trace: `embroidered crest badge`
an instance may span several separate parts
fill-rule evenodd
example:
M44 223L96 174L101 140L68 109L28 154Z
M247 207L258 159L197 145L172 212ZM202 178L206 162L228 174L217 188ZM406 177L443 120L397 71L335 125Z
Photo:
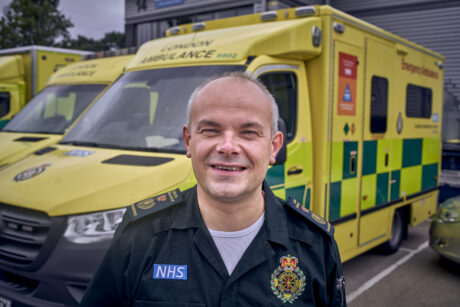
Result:
M298 263L298 258L290 255L280 257L280 266L277 267L272 274L270 282L273 293L284 303L288 302L292 304L300 295L304 292L306 284L306 278L304 274L297 265Z

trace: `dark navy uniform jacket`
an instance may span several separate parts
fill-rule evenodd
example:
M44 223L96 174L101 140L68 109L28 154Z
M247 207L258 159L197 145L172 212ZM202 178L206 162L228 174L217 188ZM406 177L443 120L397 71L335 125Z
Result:
M295 200L284 201L275 197L265 182L265 220L261 229L245 252L230 276L207 228L202 219L197 200L196 187L183 192L177 190L135 204L129 207L116 233L109 249L98 269L82 301L81 306L272 306L292 305L297 306L346 306L344 284L339 253L334 239L332 226L316 215L301 207Z

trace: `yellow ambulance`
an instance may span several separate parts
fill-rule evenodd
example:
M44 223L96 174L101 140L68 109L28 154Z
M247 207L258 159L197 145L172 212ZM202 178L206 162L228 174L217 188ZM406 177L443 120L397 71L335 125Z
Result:
M51 75L59 69L73 63L81 61L84 56L91 54L91 52L85 51L59 48L39 46L33 46L4 49L0 50L0 129L29 101L39 92L45 87L47 81Z
M43 299L68 305L78 303L127 206L174 188L186 189L194 184L192 169L181 139L182 127L186 120L186 103L193 89L205 79L225 71L242 71L261 80L274 95L286 126L287 157L269 169L266 180L279 197L294 197L300 205L322 217L335 226L341 257L345 261L380 244L385 252L394 252L407 232L407 225L416 225L434 213L436 205L440 155L444 56L327 6L307 6L181 26L168 30L169 37L148 42L141 47L120 78L75 125L52 151L30 156L0 171L0 200L4 226L1 233L15 234L0 242L0 269L6 273L4 279L24 291L0 287L0 298L7 302L16 301L40 305Z
M45 153L41 149L59 141L66 130L95 99L101 93L119 77L127 63L132 59L133 55L122 56L88 60L68 65L52 75L49 79L44 89L27 104L25 108L14 117L0 132L0 169L7 164L18 160L32 153L39 155Z

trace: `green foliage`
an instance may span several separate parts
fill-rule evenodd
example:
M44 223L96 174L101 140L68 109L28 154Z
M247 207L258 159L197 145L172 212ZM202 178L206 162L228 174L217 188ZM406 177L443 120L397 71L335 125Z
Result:
M124 46L124 34L122 33L113 31L106 33L102 39L98 40L93 39L80 35L78 35L76 39L67 39L62 41L59 45L60 47L85 50L92 51L103 51L107 50L123 48Z
M67 28L73 27L72 21L58 11L59 0L13 0L5 14L0 20L0 49L36 45L51 46L84 50L93 51L102 51L120 48L124 48L124 34L116 31L106 33L102 39L97 40L80 35L75 39L71 38Z
M8 48L32 45L54 46L57 39L66 40L70 39L68 28L73 27L72 21L58 11L59 0L13 0L4 16L0 20L0 48Z

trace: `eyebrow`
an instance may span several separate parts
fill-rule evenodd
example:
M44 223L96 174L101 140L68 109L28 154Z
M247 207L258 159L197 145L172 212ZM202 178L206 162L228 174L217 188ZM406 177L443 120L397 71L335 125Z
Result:
M196 129L199 129L203 127L203 126L212 127L222 127L220 126L222 125L217 122L209 119L203 119L198 122L196 126ZM239 126L240 130L241 129L253 128L258 130L263 131L264 129L263 125L257 122L246 122Z
M254 128L259 130L263 130L264 129L263 125L259 124L261 123L253 122L249 122L245 123L239 127L244 129L247 128Z
M220 124L214 121L206 119L199 121L196 126L197 128L197 129L202 127L204 126L219 127L220 125Z

